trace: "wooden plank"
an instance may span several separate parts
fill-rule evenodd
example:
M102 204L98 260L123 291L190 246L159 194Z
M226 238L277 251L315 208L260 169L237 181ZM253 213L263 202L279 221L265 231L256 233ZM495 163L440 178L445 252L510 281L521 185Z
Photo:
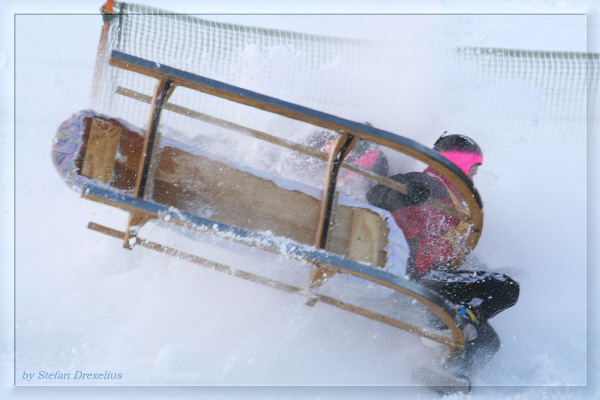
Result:
M387 265L388 259L388 245L392 244L392 248L396 243L390 243L389 240L390 230L389 225L386 223L382 225L380 230L379 247L380 246L378 259L379 261L377 265L383 267Z
M315 229L319 215L319 200L307 194L279 187L274 182L237 169L224 163L203 156L191 154L180 149L166 146L162 151L156 177L155 188L153 196L154 201L199 215L209 215L213 219L235 226L256 231L270 231L275 235L289 238L300 243L312 244Z
M274 182L259 177L248 172L241 171L227 164L196 154L191 154L180 149L166 146L162 152L154 186L153 201L197 215L208 215L212 218L228 224L256 231L270 231L275 235L289 238L297 242L309 245L314 244L314 231L320 217L320 200L304 193L279 187ZM349 252L353 213L358 207L337 206L333 215L326 248L335 254L345 255ZM386 260L384 248L387 240L379 240L383 245L379 250L383 257L373 265L385 265Z
M81 170L81 174L90 178L100 180L107 183L111 180L117 152L120 140L120 129L112 124L100 120L94 119L89 124L89 133Z
M350 237L352 224L352 216L355 208L338 204L337 198L334 203L336 205L333 210L332 221L330 226L330 230L326 247L326 250L336 254L339 254L347 256L349 252Z
M85 129L82 136L82 143L77 157L75 163L77 170L81 174L89 140L92 123L107 126L109 129L119 131L120 135L117 151L117 155L114 164L112 172L112 177L108 183L117 189L130 190L134 188L136 180L139 161L141 157L144 139L142 135L129 129L127 126L112 118L103 117L99 115L91 117L87 117L83 119ZM109 153L104 154L109 156Z
M340 300L333 297L317 294L316 300L352 313L419 335L448 346L450 351L450 355L457 355L464 346L463 331L453 324L450 331L454 334L452 338L436 335L427 330L390 317ZM151 241L136 236L136 244L146 248L182 259L210 269L289 293L304 295L306 290L285 283L239 269L234 270L230 267L222 264ZM88 228L116 238L122 237L125 233L90 221Z
M94 222L89 222L87 228L88 226L88 229L96 231L115 238L120 239L124 236L125 232L121 231L108 227L102 225Z
M381 232L383 228L383 222L379 216L370 210L366 210L356 209L353 214L352 226L348 257L353 260L368 263L374 265L378 265L380 261L379 256L380 249L386 246L381 245L380 240L382 237Z

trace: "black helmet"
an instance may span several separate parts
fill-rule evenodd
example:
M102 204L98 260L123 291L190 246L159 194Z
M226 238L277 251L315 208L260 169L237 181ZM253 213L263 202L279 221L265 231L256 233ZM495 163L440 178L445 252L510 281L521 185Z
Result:
M473 154L482 155L481 149L475 141L467 136L455 134L445 135L440 136L434 144L433 149L439 152L456 152L469 153Z
M434 144L434 149L458 166L467 176L471 176L475 174L477 170L477 167L483 163L483 156L480 148L475 141L468 137L463 135L452 134L452 135L441 136Z

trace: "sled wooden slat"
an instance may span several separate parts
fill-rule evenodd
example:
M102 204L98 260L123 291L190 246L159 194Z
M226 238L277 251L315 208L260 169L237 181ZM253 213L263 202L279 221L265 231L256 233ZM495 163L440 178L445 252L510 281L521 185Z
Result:
M373 212L366 210L356 210L353 215L349 252L349 257L354 260L367 263L373 265L378 265L380 255L379 250L381 241L384 239L381 233L384 229L381 225L382 221Z
M175 147L166 146L161 150L159 166L157 170L152 200L161 204L174 207L192 214L205 215L209 213L211 218L234 226L255 231L270 231L275 235L289 238L297 242L308 245L314 244L315 230L319 222L320 200L299 190L289 190L279 186L275 182L236 168L226 163L198 154L194 154ZM363 208L340 205L332 215L332 221L327 249L337 254L349 254L353 213ZM384 230L383 219L381 232L374 232L371 238L363 238L376 243L382 255L373 265L384 266L386 262L387 237L379 240Z
M108 227L102 225L94 222L89 222L88 225L88 229L96 231L105 234L105 235L120 239L125 235L125 232L121 231Z
M292 242L288 240L281 242L275 238L177 210L162 205L108 190L92 185L85 185L81 196L96 201L129 211L134 210L147 216L160 218L166 222L204 231L239 241L245 244L287 254L293 257L318 263L322 267L337 273L350 274L389 288L410 296L423 304L436 314L446 323L453 335L454 351L458 351L465 345L461 327L456 324L456 307L438 294L422 286L379 269L338 256L322 250Z
M83 150L84 154L81 170L82 175L108 183L111 179L113 173L114 165L120 140L120 130L117 126L102 121L98 119L88 121L84 135L87 135L86 146Z
M276 289L293 294L305 295L306 290L298 287L252 273L239 269L234 270L228 266L148 240L136 236L136 244L149 249L182 259L213 270ZM451 354L458 354L463 345L462 342L462 337L450 339L446 337L433 334L426 330L379 313L321 294L315 294L316 300L331 306L336 307L349 312L419 335L448 346ZM89 229L117 238L121 238L126 233L102 225L91 221L88 225Z
M171 67L114 50L111 54L110 64L125 69L143 74L161 80L172 80L175 85L185 87L297 120L337 132L351 134L398 151L427 164L441 173L459 192L467 204L469 211L472 225L464 246L450 262L454 264L461 264L476 245L480 237L483 224L482 204L479 195L470 179L454 164L437 152L413 140L376 128L288 102Z
M163 109L223 128L276 145L325 161L327 161L328 157L327 153L272 135L228 121L221 119L172 103L165 103ZM378 174L370 170L351 163L344 163L341 167L365 177L405 194L406 190L405 186L399 182ZM466 222L471 223L472 220L469 214L434 199L430 198L425 202L441 210ZM152 97L143 94L130 89L118 86L115 93L149 104L151 103Z
M312 244L319 215L319 200L304 193L284 189L277 186L274 182L235 168L225 163L190 153L174 147L165 147L162 151L157 172L153 200L159 203L190 211L194 214L202 214L203 210L209 210L212 219L243 228L259 231L272 231L275 235L284 236L301 243ZM340 239L349 240L349 235Z

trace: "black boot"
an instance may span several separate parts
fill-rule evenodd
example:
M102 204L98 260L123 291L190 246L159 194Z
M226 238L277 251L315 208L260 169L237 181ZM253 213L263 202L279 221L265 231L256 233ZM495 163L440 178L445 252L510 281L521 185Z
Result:
M443 366L450 371L458 375L465 376L470 378L474 372L480 369L489 362L492 357L497 353L500 348L501 343L499 338L495 331L489 323L486 322L477 326L477 337L474 339L465 343L465 347L461 353L455 357L446 361Z

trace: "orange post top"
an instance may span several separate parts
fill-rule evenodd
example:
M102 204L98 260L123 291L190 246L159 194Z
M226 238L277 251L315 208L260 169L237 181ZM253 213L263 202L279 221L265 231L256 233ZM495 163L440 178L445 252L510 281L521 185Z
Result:
M114 0L107 0L107 1L103 9L103 12L106 13L110 14L114 14L114 10L113 8L114 4Z

